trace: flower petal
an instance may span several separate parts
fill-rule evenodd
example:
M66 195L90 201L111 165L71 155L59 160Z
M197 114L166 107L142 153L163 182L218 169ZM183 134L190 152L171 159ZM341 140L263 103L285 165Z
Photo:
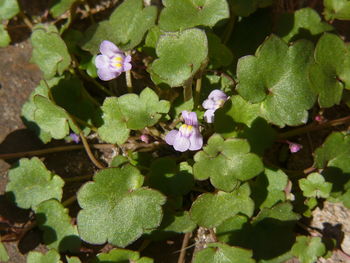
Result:
M104 40L100 45L100 52L104 55L111 57L117 53L120 53L120 51L118 47L113 43L107 40Z
M189 139L183 136L182 137L180 132L176 135L173 146L176 151L184 152L188 150L190 146L190 142Z
M227 99L227 95L222 91L218 89L213 90L210 94L209 93L208 99L211 99L215 101L219 100L223 99L221 100L225 100Z
M204 116L204 120L208 123L213 123L214 121L215 110L210 110L212 109L205 111Z
M130 63L126 62L124 62L123 66L123 70L126 71L127 71L131 70L132 66Z
M202 105L204 109L215 109L215 101L210 99L205 100L202 104Z
M165 136L165 140L167 144L172 145L174 144L175 138L179 131L177 130L172 130Z
M195 112L183 111L182 112L182 116L184 119L185 124L193 126L198 126L198 122L196 113Z
M97 72L98 75L101 80L107 81L113 79L117 77L122 73L120 72L112 71L108 68L99 68Z
M131 57L130 55L126 56L124 59L124 63L130 63L132 58Z
M189 139L190 143L190 145L189 150L193 151L201 149L203 145L203 138L201 134L198 129L195 129L195 130L191 135Z
M109 58L107 56L103 55L98 55L95 59L95 64L97 68L107 68L109 65Z

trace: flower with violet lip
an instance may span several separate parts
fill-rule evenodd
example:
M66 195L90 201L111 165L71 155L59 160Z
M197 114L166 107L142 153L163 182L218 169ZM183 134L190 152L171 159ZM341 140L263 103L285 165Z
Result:
M106 81L113 79L119 76L123 72L127 71L131 69L131 55L126 56L124 52L120 50L117 46L108 40L104 40L100 45L100 50L101 54L97 56L95 60L95 64L97 68L97 73L100 79Z
M213 123L214 121L214 114L217 109L223 106L223 105L226 101L228 98L228 96L223 92L221 90L215 89L209 94L208 98L204 101L202 105L206 110L204 114L204 120L208 123Z
M179 130L172 130L166 135L165 139L166 143L173 146L176 151L184 152L188 150L194 151L202 148L203 144L203 138L199 130L197 116L195 112L182 111L182 116L184 120L185 124L180 126Z

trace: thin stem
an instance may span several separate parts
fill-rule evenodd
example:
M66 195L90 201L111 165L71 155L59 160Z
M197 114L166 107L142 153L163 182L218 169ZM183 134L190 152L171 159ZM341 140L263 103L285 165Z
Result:
M284 139L292 137L309 132L323 129L344 124L350 122L350 116L346 116L348 117L345 117L330 121L322 123L323 124L312 123L303 127L299 128L289 131L282 133L281 132L278 136L278 139Z
M199 103L201 90L202 84L202 79L201 77L196 80L195 94L194 105L194 109L196 109Z
M192 78L187 81L186 82L183 87L184 91L183 90L184 97L184 101L188 101L189 100L193 97L192 92Z
M105 168L95 157L91 151L90 147L83 133L84 132L80 132L80 136L84 146L85 150L88 155L90 159L94 164L94 165L100 169L104 169Z
M128 93L133 93L132 79L131 75L131 71L129 70L124 73L126 73L125 78L126 76L126 82Z
M33 29L33 25L31 21L29 19L24 13L22 10L19 14L22 18L24 22L31 31Z
M75 195L74 195L70 197L63 202L62 203L63 206L66 207L70 205L76 201L77 200L77 196Z
M185 263L186 248L190 238L191 234L191 232L187 233L185 233L182 244L181 249L181 250L177 263Z
M62 146L45 149L31 151L14 153L0 154L0 159L6 160L11 159L26 157L36 156L53 153L67 151L81 150L85 147L82 145L69 145L67 146ZM89 146L93 147L91 148L100 149L109 149L115 147L114 145L110 144L94 144Z
M81 124L85 126L90 128L92 131L97 132L97 128L83 120L82 120L79 118L75 116L71 115L72 117L76 122Z
M92 175L84 175L80 176L77 176L73 177L63 178L65 182L76 182L88 180L92 178L94 176Z

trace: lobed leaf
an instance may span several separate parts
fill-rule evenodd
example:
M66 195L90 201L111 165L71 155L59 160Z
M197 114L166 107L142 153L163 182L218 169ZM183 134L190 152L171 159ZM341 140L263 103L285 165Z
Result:
M3 0L1 1L0 2L0 21L5 20L11 19L13 17L18 14L20 10L17 0Z
M254 204L253 200L249 197L250 193L250 189L247 183L241 186L237 189L230 193L223 192L219 191L220 192L214 194L208 193L203 194L196 199L192 204L190 212L191 217L194 222L201 226L210 228L215 227L219 225L228 218L240 213L247 215L248 217L252 216L254 209Z
M71 58L67 47L65 43L60 36L57 29L54 25L49 25L38 24L33 28L33 32L31 36L31 41L33 48L31 62L37 64L43 73L45 78L49 79L53 77L58 73L60 75L69 67L71 62Z
M256 261L252 257L252 252L238 247L231 247L225 244L219 243L208 243L208 247L195 253L193 263L211 262L212 263L253 263Z
M139 253L140 252L128 250L124 249L116 248L111 250L107 253L101 253L97 255L95 259L93 259L91 263L109 263L107 262L114 263L134 262L137 263L153 263L153 260L149 258L144 257L140 258Z
M65 182L57 175L52 174L36 156L31 159L21 158L18 165L10 170L8 175L9 179L9 182L6 187L6 192L12 195L18 207L27 209L30 208L34 208L44 201L53 198L60 201L62 197L62 188Z
M108 20L103 21L95 25L93 25L85 32L85 36L81 44L82 48L94 54L98 54L99 46L103 40L108 40L114 43L123 50L130 50L140 44L146 32L154 25L157 15L157 8L154 6L150 6L143 8L143 0L126 0L115 9Z
M27 263L62 263L60 260L60 255L56 250L52 249L45 254L35 251L30 251L27 257Z
M252 103L259 103L260 107L260 115L270 122L282 127L286 125L297 125L305 123L307 120L308 114L307 110L313 106L315 99L315 95L312 91L308 76L310 64L313 63L313 46L311 42L303 40L297 42L289 46L282 40L275 36L270 36L257 50L255 56L247 56L239 59L237 69L238 86L237 90L242 97Z
M325 246L322 242L320 237L302 236L298 236L297 241L293 246L291 251L294 256L298 257L301 263L312 263L317 261L318 257L322 256L325 254L326 250Z
M263 171L263 165L260 159L257 155L250 153L249 143L243 139L229 139L225 140L219 135L215 134L209 138L208 145L204 147L202 151L196 153L194 157L195 163L193 168L195 178L199 180L205 180L209 178L212 184L218 189L225 191L232 191L239 183L239 181L245 181L253 178Z
M212 27L219 21L224 19L229 18L229 7L226 0L162 0L164 7L160 15L159 20L159 25L162 30L167 31L179 31L201 25L204 26Z
M78 202L82 209L79 213L77 218L79 234L83 240L89 243L98 244L109 242L120 247L124 247L134 241L146 231L154 228L160 225L162 214L161 205L165 204L165 199L163 195L153 189L141 188L143 181L143 177L137 169L129 165L119 168L108 168L97 173L94 177L94 181L86 183L78 192Z
M56 2L51 6L50 11L50 12L54 18L56 18L62 15L70 9L74 3L78 1L79 0L61 0Z
M78 234L77 228L71 224L71 218L68 213L68 209L64 208L57 200L52 199L40 203L35 209L36 217L39 228L44 232L43 237L44 242L49 248L53 248L61 252L69 251L72 252L77 252L81 244L81 241Z
M350 20L350 2L347 0L325 0L323 1L324 7L324 14L326 19L329 20L337 19L342 20Z
M311 173L305 178L299 180L299 184L300 188L303 192L304 197L326 198L328 197L330 193L332 188L332 184L324 181L326 180L324 178L321 174L317 173Z
M181 86L188 80L194 76L195 74L206 61L208 54L208 41L205 32L199 29L188 29L186 30L162 35L157 42L156 51L158 58L151 64L150 71L153 77L160 78L161 81L173 87Z

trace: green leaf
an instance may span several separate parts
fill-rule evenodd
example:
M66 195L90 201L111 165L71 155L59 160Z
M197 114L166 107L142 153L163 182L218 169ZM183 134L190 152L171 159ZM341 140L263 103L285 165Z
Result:
M102 244L107 241L117 246L124 247L137 239L146 231L154 228L160 225L162 216L161 205L165 204L165 197L155 190L145 188L141 188L143 181L143 177L137 169L129 165L119 168L107 168L97 173L94 177L94 181L86 183L78 192L78 202L82 209L79 213L77 218L79 234L84 241L95 244Z
M137 251L133 251L125 249L116 248L111 250L107 253L102 253L98 254L94 260L92 260L92 263L119 263L136 262L139 258L139 254Z
M350 55L345 44L341 38L336 35L328 33L325 33L318 42L315 51L315 64L310 69L310 79L314 90L319 96L318 100L321 107L330 107L335 104L339 104L342 97L343 88L345 85L350 88L350 83L345 82L342 78L344 77L346 81L347 75L350 74L350 68L344 66L346 57Z
M193 263L201 263L205 262L216 263L253 263L256 261L252 257L252 252L238 247L231 247L225 244L217 243L209 243L207 248L199 251L200 252L195 253Z
M333 133L329 135L321 147L317 148L315 152L315 163L317 168L324 168L329 165L330 160L331 161L335 161L338 157L345 156L350 156L350 136L346 134L339 132L333 132Z
M195 162L194 167L194 175L197 180L205 180L210 177L211 184L217 188L224 191L232 191L237 185L239 181L245 181L253 178L263 171L263 165L260 159L257 155L250 153L250 148L248 142L243 139L229 139L225 140L219 135L215 134L209 138L208 145L204 147L202 151L198 152L194 157Z
M311 42L303 40L295 43L289 47L283 40L275 36L271 36L257 50L255 56L245 56L238 61L237 71L237 75L239 83L237 88L240 95L245 99L252 103L259 103L261 112L260 115L270 122L282 127L286 125L298 125L306 122L308 115L307 110L313 106L315 99L315 95L312 90L308 78L308 74L310 65L313 61L313 46Z
M66 256L67 263L81 263L80 259L77 257L68 257Z
M36 217L39 228L44 231L43 238L44 242L49 248L53 248L61 252L67 251L76 252L78 251L81 243L76 226L71 225L71 218L68 214L68 209L64 208L61 203L56 200L51 199L43 202L38 205L35 209Z
M10 44L11 40L9 35L5 27L3 26L5 25L0 24L0 47L6 47Z
M156 53L155 51L157 43L160 37L164 32L158 27L160 26L153 26L148 32L145 40L145 44L143 45L142 50L149 55L153 57L156 57Z
M280 201L284 202L286 198L284 191L287 185L288 181L288 176L281 170L273 170L266 167L264 174L259 175L256 181L252 182L253 186L252 187L252 197L254 200L256 205L261 209L267 207L271 207Z
M27 101L22 107L21 115L22 119L27 127L35 132L36 134L39 138L41 140L45 143L49 142L52 138L49 132L45 131L39 127L35 120L35 116L36 106L34 102L34 99L35 95L40 95L44 97L49 98L49 88L50 88L58 83L61 78L54 78L47 81L41 81L40 83L30 95Z
M232 63L233 57L233 55L231 51L226 45L222 44L220 39L217 35L213 33L207 32L208 44L209 48L209 52L208 57L209 55L210 64L212 68L218 68L228 66Z
M312 263L317 261L318 257L319 257L325 254L326 250L325 246L322 242L320 237L302 236L298 236L297 241L293 246L291 251L294 256L298 257L301 263Z
M143 8L143 0L126 0L116 8L114 12L110 16L109 20L103 21L95 25L92 25L85 33L85 37L82 44L82 48L89 51L93 54L97 54L99 49L100 43L104 40L108 40L116 44L120 48L124 50L130 50L140 44L146 32L154 25L157 15L157 8L154 6L150 6Z
M218 109L215 113L214 127L215 131L219 133L226 138L232 137L237 134L237 129L239 129L238 123L242 123L250 127L255 119L259 116L260 109L258 104L252 104L248 102L238 95L234 95L230 99L226 101L223 107Z
M212 27L219 21L223 19L229 18L229 7L226 0L207 0L203 1L197 0L163 0L163 4L165 8L161 12L159 20L159 24L160 28L166 31L176 31L185 29L201 25L204 26Z
M192 168L187 162L183 162L178 165L175 160L167 157L163 157L155 160L151 165L149 175L148 174L149 185L154 188L159 190L163 193L167 195L177 196L178 195L184 195L188 193L194 185L194 180L193 175Z
M8 255L7 251L4 245L0 242L0 261L3 262L8 262L9 258L10 259Z
M203 194L197 198L195 202L193 202L190 212L191 217L198 225L209 228L214 227L219 225L228 218L240 213L244 214L250 217L253 213L254 209L254 204L253 200L249 197L250 193L250 189L248 184L243 184L242 186L230 193L223 192L219 191L219 192L215 194L207 193Z
M36 109L34 113L34 119L37 125L44 131L50 134L51 137L55 139L62 139L69 134L69 122L72 123L72 121L70 117L66 111L53 103L47 98L43 96L39 95L35 95L33 99ZM79 130L73 128L76 126L72 126L72 128L75 132L79 134Z
M11 19L13 17L18 14L20 10L19 7L17 0L1 0L0 3L0 21L5 20Z
M276 34L280 36L284 41L289 42L294 41L298 39L308 39L313 40L319 35L324 32L333 30L333 26L325 22L321 21L321 18L317 12L317 11L311 8L303 8L291 13L283 13L276 24Z
M27 257L27 263L62 263L60 260L60 256L58 252L56 250L52 249L45 254L43 254L39 252L34 251L30 251Z
M222 222L216 229L216 235L219 241L231 244L239 243L240 241L245 239L244 234L241 234L247 225L249 225L249 218L246 216L240 215L236 215L234 216L229 218ZM237 234L234 236L231 234L233 233Z
M325 8L324 11L325 18L328 20L338 19L341 20L350 20L350 2L347 0L324 0L323 3Z
M11 195L12 195L18 207L27 209L28 208L34 208L43 201L54 198L60 201L62 197L62 188L65 182L57 175L52 174L38 158L34 157L31 159L26 158L20 159L18 166L11 168L8 175L9 179L9 182L6 187L6 192Z
M72 6L77 0L59 0L54 3L50 9L50 12L54 18L56 18L60 16L70 9Z
M326 180L324 178L321 174L317 173L311 173L305 178L299 180L299 184L300 188L303 192L303 195L306 197L327 198L328 197L330 193L332 188L332 184L324 181Z
M145 88L139 96L135 94L126 94L120 97L111 97L106 99L102 107L103 115L102 117L104 122L98 131L102 139L108 142L121 144L125 142L129 135L130 129L137 130L152 126L158 122L162 115L168 112L170 107L170 103L164 100L160 100L154 91L149 88Z
M33 32L31 36L31 41L33 48L31 62L37 64L43 73L45 78L49 79L53 77L58 73L60 75L69 67L71 62L71 58L66 45L60 36L57 29L54 25L49 25L38 24L33 28Z
M157 44L156 51L158 57L152 64L150 68L151 73L172 87L182 86L187 80L193 77L205 61L208 55L208 43L206 35L201 29L188 29L183 31L172 33L168 33L161 36Z
M256 11L257 8L263 8L268 6L272 4L274 0L229 0L233 13L238 16L248 16Z

